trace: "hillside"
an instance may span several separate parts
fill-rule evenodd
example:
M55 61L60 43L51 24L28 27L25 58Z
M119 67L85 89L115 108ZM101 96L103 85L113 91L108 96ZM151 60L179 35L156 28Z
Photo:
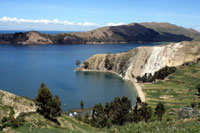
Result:
M21 32L13 34L0 34L0 44L18 44L22 45L33 44L41 44L39 45L46 44L94 44L117 43L139 43L162 42L171 42L190 41L199 38L200 34L200 33L191 29L188 29L167 23L133 23L128 25L112 26L103 27L101 28L86 32L80 32L64 33L53 35L49 34L45 34L34 31L33 31L22 33Z
M162 45L150 47L147 46L143 47L139 47L126 52L114 54L98 54L91 57L83 62L76 70L79 71L93 71L112 72L117 74L125 79L132 79L133 77L142 76L146 73L150 73L153 74L157 71L166 66L178 66L184 64L182 63L193 61L200 57L199 48L200 50L200 42L192 41L193 42L188 42L172 43L168 45Z
M26 98L21 97L11 93L1 90L0 91L0 131L1 133L1 128L4 127L3 130L5 132L18 132L22 133L33 132L39 133L38 132L90 132L99 132L97 131L99 130L94 128L89 125L70 117L63 113L60 117L57 118L60 124L59 126L55 123L47 119L43 116L36 112L37 107L36 106L34 102ZM9 120L10 118L12 122L2 123L3 120L4 122L5 117ZM18 124L19 128L14 127L16 126L14 122L19 122Z
M147 28L149 28L155 30L155 31L161 33L159 34L164 34L168 33L178 35L182 35L190 37L194 39L196 38L200 38L200 33L196 31L193 29L187 29L183 27L168 23L154 23L156 22L149 23L145 22L147 23L139 23L143 26Z

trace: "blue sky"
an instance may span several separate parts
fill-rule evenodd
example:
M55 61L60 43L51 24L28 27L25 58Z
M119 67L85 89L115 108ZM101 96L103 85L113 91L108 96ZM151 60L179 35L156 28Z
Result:
M8 29L12 30L20 29L55 30L88 30L107 25L117 25L122 23L127 24L133 22L167 22L175 24L189 28L200 29L200 0L69 0L4 0L0 0L0 29Z

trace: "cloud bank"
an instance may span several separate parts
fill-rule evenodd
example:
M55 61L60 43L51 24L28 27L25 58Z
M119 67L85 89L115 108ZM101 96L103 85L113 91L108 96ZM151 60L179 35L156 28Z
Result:
M21 19L9 17L4 17L0 18L0 30L78 30L80 31L85 30L89 30L97 28L104 26L113 26L122 25L125 23L114 23L112 22L105 25L95 24L97 23L87 22L79 23L67 21L68 20L61 21L57 19L50 20L48 19Z

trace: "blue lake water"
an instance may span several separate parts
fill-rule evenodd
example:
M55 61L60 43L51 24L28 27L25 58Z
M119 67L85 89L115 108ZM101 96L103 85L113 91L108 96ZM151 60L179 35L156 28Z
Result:
M8 91L16 94L22 96L27 96L34 99L41 84L43 81L53 94L53 95L58 94L62 102L63 111L67 111L71 108L80 108L80 101L83 100L85 107L91 107L96 104L100 102L104 105L106 101L111 101L114 97L119 96L126 96L130 98L133 104L135 104L136 93L129 83L127 83L120 78L112 74L101 73L83 72L73 72L76 67L75 63L77 59L83 61L94 54L101 53L116 53L126 51L139 46L148 46L157 45L156 43L154 44L118 44L96 45L52 45L38 46L34 45L26 46L0 45L0 89Z

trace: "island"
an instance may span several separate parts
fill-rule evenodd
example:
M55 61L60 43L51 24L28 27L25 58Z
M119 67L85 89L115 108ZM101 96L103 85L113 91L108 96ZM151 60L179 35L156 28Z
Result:
M108 26L99 28L91 31L83 32L62 33L53 35L51 34L46 34L35 31L23 32L19 32L11 34L0 34L0 44L26 45L35 44L41 45L46 44L93 44L126 43L141 43L164 42L172 42L189 41L197 39L200 37L200 33L192 29L189 29L172 24L168 23L157 23L154 22L150 23L132 23L127 25L113 26Z

